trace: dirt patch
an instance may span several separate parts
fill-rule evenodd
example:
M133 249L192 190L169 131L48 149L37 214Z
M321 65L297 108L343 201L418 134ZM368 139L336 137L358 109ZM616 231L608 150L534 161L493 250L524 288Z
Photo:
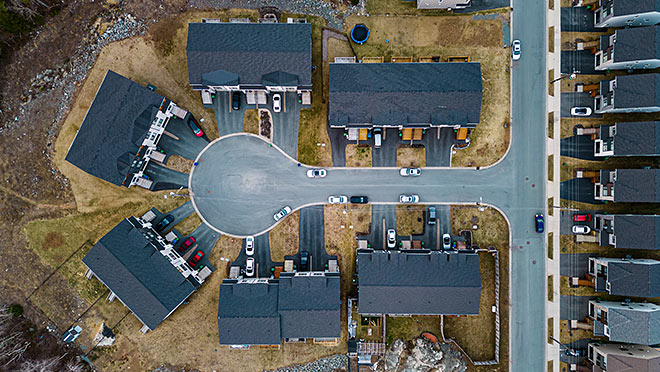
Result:
M193 166L194 160L187 159L175 154L168 156L166 167L186 174L190 173Z
M259 109L259 124L258 122L259 130L259 134L262 136L268 138L271 142L273 137L273 132L272 117L270 111L266 109Z
M271 252L271 261L284 261L284 255L292 255L298 252L299 248L299 212L297 211L286 217L276 226L269 233L269 237Z
M345 151L346 167L372 167L372 150L370 146L366 145L348 144Z
M192 234L192 232L202 224L201 218L195 212L178 223L175 227L175 229L185 236Z
M259 124L258 109L246 109L244 114L243 125L243 131L249 133L255 134L259 135Z
M426 167L426 156L424 147L415 147L408 145L400 145L397 150L397 167Z
M47 250L59 248L64 242L62 236L56 232L52 231L47 234L45 239L42 245L44 250Z
M425 205L396 205L397 234L401 236L407 236L421 234L424 232L424 217Z

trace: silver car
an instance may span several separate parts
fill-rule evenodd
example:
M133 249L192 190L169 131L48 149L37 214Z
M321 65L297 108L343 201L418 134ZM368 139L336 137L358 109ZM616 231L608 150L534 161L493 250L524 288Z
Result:
M287 206L286 206L283 208L274 215L273 217L275 221L278 221L287 215L292 211L291 207Z
M254 237L252 236L250 236L246 238L246 243L245 247L246 255L248 256L252 256L254 253Z
M344 204L348 203L348 197L343 195L332 195L334 196L329 196L328 201L329 204Z
M327 174L326 170L324 169L308 169L306 173L308 178L322 178L326 176Z
M390 248L395 248L396 246L396 231L393 229L388 229L387 232L387 247Z
M401 168L400 171L400 175L405 177L410 176L420 176L421 174L421 168Z
M452 242L450 234L446 233L444 233L442 239L443 245L443 249L447 250L450 249L451 249Z
M512 59L515 61L520 59L521 55L521 44L520 40L517 40L517 39L512 42Z
M246 262L245 274L250 277L254 275L255 267L255 262L254 258L251 257L247 259Z

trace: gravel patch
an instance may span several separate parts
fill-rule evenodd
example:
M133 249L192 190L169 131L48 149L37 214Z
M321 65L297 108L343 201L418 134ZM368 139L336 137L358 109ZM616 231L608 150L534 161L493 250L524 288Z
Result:
M346 369L348 365L348 357L343 354L337 354L332 356L314 361L306 364L295 365L281 368L276 370L264 371L265 372L330 372L339 369Z

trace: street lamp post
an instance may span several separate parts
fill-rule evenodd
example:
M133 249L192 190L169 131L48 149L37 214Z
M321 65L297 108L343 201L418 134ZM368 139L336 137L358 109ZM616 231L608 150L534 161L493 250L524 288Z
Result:
M567 78L570 80L571 80L575 79L577 75L575 71L570 74L561 74L562 76L551 81L550 84L552 84L557 81Z

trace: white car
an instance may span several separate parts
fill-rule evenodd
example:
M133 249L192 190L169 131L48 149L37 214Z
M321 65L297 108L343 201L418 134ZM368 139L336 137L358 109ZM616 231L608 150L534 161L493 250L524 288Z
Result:
M274 94L272 98L273 104L273 111L277 113L279 113L281 110L281 95L279 94Z
M252 236L250 236L246 238L246 243L245 247L246 255L251 256L254 254L254 237Z
M326 177L327 173L325 169L308 169L306 173L308 178L322 178Z
M571 115L574 116L590 116L592 113L592 109L589 107L572 107L571 110Z
M408 176L420 176L421 174L421 168L401 168L400 171L400 175L405 177Z
M447 250L452 248L451 247L452 242L450 234L446 233L444 233L442 239L443 245L443 249Z
M395 248L396 246L396 231L393 229L388 229L387 232L387 247L390 248Z
M348 197L343 195L331 195L333 196L329 196L328 201L329 204L344 204L348 203Z
M413 203L418 203L420 199L418 195L414 194L410 195L400 195L400 203L408 204Z
M589 226L583 225L574 225L572 228L572 232L575 234L588 234L591 232L591 228Z
M287 206L286 206L279 211L273 216L275 221L278 221L287 215L292 211L291 207Z
M255 263L254 258L250 257L251 258L247 258L246 263L245 272L246 276L248 276L250 277L254 275Z
M517 39L512 42L512 59L515 61L520 59L521 55L521 44L520 40L517 40Z

